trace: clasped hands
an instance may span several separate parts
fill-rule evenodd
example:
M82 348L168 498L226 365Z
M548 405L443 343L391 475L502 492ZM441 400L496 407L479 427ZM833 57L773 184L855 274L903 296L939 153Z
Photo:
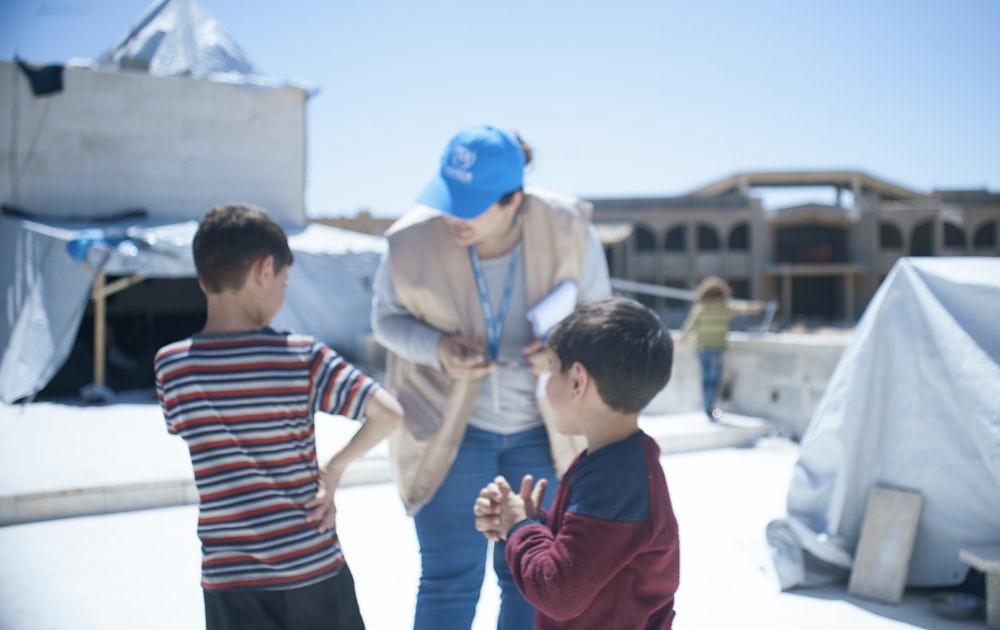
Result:
M495 542L506 539L509 532L514 525L527 518L538 519L542 502L548 483L546 479L540 479L536 485L531 475L525 475L522 480L519 492L515 493L510 485L503 476L499 476L481 490L473 506L476 530L482 532L487 539Z
M456 380L474 380L483 378L497 369L497 364L490 362L484 348L478 343L466 337L456 334L441 336L436 346L436 355L443 371ZM522 349L525 359L524 369L529 369L536 376L548 371L548 360L544 345L539 339Z

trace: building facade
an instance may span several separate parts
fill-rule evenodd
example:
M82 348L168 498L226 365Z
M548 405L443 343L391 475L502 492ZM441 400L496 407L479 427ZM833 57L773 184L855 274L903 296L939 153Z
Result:
M612 277L680 289L693 289L703 277L714 274L727 279L737 297L777 301L780 321L852 322L857 319L897 259L903 256L1000 256L1000 194L984 190L917 192L857 171L805 171L801 172L757 172L737 174L678 197L594 199L594 221L604 242ZM830 188L833 204L809 203L767 211L757 191L777 188Z

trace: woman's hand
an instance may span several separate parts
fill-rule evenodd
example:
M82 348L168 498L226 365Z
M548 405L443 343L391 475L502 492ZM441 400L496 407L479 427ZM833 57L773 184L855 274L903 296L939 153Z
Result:
M437 346L437 358L444 372L456 380L473 380L480 379L495 370L495 366L489 363L482 346L472 340L456 334L457 335L443 335L439 340Z
M536 340L521 350L533 375L538 376L550 371L548 352L544 343L540 340Z

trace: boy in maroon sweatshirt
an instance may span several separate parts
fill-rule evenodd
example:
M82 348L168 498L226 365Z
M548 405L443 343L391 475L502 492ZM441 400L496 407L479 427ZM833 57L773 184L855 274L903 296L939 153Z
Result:
M679 583L679 550L678 531L656 442L638 428L638 414L670 379L673 349L670 335L653 312L631 299L615 298L580 307L558 325L548 338L551 371L545 391L562 432L586 436L587 447L566 472L549 511L538 509L548 481L524 477L516 493L502 476L483 488L474 505L477 529L492 540L506 539L506 557L520 592L536 609L534 629L671 628L674 617L674 596Z

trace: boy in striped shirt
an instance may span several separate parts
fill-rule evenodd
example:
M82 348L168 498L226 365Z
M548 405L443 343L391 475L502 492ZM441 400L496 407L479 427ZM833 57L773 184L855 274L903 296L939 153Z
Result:
M347 465L386 437L402 420L402 408L390 394L323 343L309 336L274 331L268 326L283 304L284 289L293 257L283 230L263 210L239 203L215 207L202 220L192 243L199 284L208 303L204 330L160 349L155 360L156 387L169 433L180 435L188 444L199 496L198 534L203 548L202 579L207 630L227 628L364 628L350 573L336 535L334 493ZM322 467L317 463L313 417L318 410L364 421L351 440Z

